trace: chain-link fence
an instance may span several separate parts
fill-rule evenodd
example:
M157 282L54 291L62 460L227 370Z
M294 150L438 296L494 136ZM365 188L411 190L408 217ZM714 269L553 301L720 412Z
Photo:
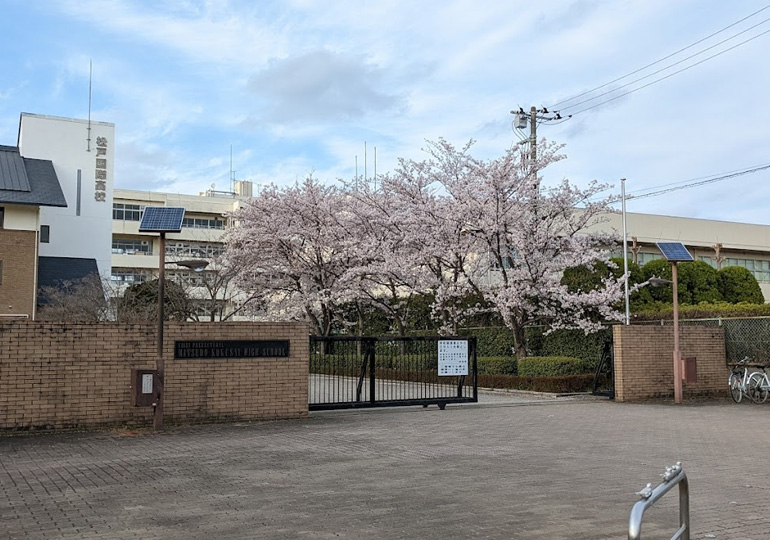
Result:
M725 338L726 358L729 365L746 357L750 358L752 363L761 364L770 364L770 317L755 317L753 318L734 318L690 319L680 320L680 326L719 326L724 328ZM668 326L673 324L672 320L635 322L634 324L651 324Z

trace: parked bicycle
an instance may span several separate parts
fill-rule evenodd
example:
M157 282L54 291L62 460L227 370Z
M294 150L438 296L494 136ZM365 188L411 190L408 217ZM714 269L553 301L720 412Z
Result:
M749 378L749 386L752 390L753 401L757 403L763 403L767 400L770 393L770 379L766 371L767 366L764 366L761 371L757 371L751 374Z
M750 358L746 356L731 367L731 373L729 377L728 382L732 399L737 403L741 402L744 395L756 403L760 402L760 393L759 388L761 387L758 378L751 378L760 372L749 372L749 364ZM768 396L765 393L765 401Z

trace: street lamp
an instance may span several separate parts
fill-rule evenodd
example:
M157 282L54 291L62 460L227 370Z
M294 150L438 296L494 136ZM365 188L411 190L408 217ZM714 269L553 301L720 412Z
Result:
M163 332L164 318L165 283L164 271L165 267L165 234L169 232L181 232L185 209L181 207L145 207L138 229L139 232L156 232L160 234L159 253L158 319L156 368L157 390L154 406L154 427L157 431L163 428L163 404L164 382Z
M672 267L672 281L659 278L654 278L650 279L650 284L654 286L658 286L671 283L673 288L673 316L674 338L673 367L674 367L674 400L677 404L682 403L682 389L683 369L679 341L678 293L678 262L690 262L695 259L687 250L683 244L679 242L658 242L656 245L667 261L671 263Z

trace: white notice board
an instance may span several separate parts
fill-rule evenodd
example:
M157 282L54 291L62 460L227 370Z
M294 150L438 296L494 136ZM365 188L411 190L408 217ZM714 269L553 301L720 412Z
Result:
M468 367L469 363L468 356L468 340L438 340L438 376L449 376L468 375Z

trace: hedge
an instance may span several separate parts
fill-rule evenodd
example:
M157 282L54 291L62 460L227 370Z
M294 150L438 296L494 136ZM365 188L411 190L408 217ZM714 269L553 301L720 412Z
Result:
M525 331L526 346L528 353L532 356L567 356L579 358L588 363L588 367L595 368L600 359L605 341L612 339L612 331L610 327L605 327L596 333L586 334L581 330L559 330L546 334L544 328L538 327L527 327ZM507 327L490 327L488 328L469 328L461 329L460 333L464 336L472 336L477 338L477 353L479 357L494 357L513 356L513 335Z
M560 356L554 357L531 357L520 359L518 363L518 375L521 377L554 377L572 375L576 375L585 373L584 362L580 359L572 357Z
M580 375L573 375L557 377L520 377L508 375L484 375L480 374L478 377L478 384L480 388L514 389L541 392L564 393L569 393L586 392L592 390L593 380L593 375L584 374Z
M532 339L528 340L528 349L532 356L567 356L580 359L584 362L586 371L595 370L600 360L605 342L612 340L612 327L605 327L597 332L588 334L581 330L559 330L540 336L539 342ZM534 345L539 344L539 348L529 347L530 342Z
M770 304L758 304L744 303L732 304L722 302L718 303L703 303L695 305L679 305L679 315L680 319L727 318L770 316ZM653 308L633 313L633 320L638 321L663 320L673 320L673 309L671 305L663 306L657 305Z
M477 362L478 374L499 375L517 375L517 363L515 358L508 356L500 356L498 357L478 357Z

